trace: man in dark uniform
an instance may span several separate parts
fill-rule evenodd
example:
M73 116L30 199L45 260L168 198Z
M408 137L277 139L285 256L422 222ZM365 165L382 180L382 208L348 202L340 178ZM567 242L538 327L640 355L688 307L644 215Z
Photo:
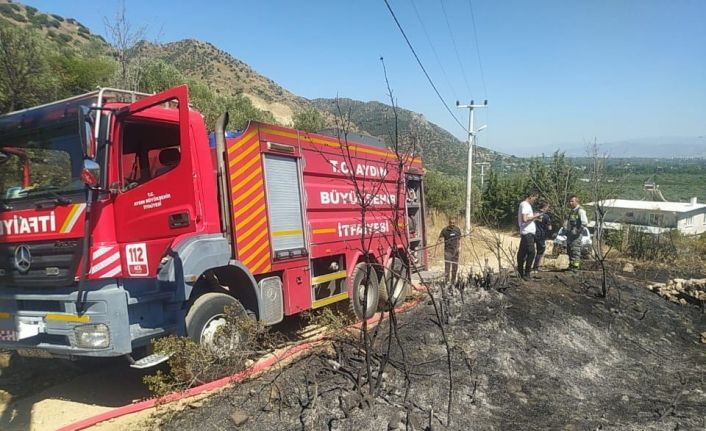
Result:
M569 257L569 270L575 271L581 268L581 234L584 228L588 223L586 212L580 205L579 199L576 195L572 195L569 199L569 206L571 209L567 223L567 250Z
M439 237L440 241L443 237L444 245L445 277L445 281L448 285L449 282L454 283L456 279L458 266L460 246L461 230L456 225L455 218L449 218L448 226L441 230Z
M533 271L539 271L546 248L546 241L549 236L551 229L552 229L550 217L547 213L549 211L549 207L548 203L544 202L539 205L539 213L542 214L539 219L535 220L536 230L535 238L536 248L536 255L533 266Z

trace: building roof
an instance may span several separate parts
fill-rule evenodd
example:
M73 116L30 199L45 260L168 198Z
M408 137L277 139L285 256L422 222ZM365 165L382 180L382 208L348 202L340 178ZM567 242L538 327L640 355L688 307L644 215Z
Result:
M604 206L608 208L617 208L643 210L670 212L682 213L689 212L706 208L706 204L686 202L674 202L652 201L634 200L613 199L604 201ZM586 206L593 206L593 202L586 204Z
M653 234L660 234L668 232L674 230L673 228L650 226L639 225L633 224L626 225L622 223L614 222L604 222L603 225L605 229L612 230L621 230L628 226L632 229L642 232ZM588 227L595 227L595 222L590 222Z

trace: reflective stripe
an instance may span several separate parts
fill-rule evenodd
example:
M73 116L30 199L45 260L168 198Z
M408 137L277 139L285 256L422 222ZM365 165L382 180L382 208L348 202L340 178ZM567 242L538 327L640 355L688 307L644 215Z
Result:
M87 315L77 316L79 315L56 314L49 314L45 316L45 320L61 321L76 322L89 322L91 317Z
M310 280L312 285L326 282L338 279L344 278L348 275L345 270L336 272L315 277Z
M345 292L340 294L335 295L315 301L312 304L312 308L317 308L322 307L341 300L348 298L348 294L349 293Z

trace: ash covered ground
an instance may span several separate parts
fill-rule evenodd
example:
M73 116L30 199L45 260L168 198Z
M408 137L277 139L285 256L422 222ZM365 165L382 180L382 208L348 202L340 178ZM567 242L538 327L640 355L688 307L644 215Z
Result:
M702 306L672 304L639 285L645 282L616 277L607 298L599 298L598 274L587 271L579 273L541 273L540 279L522 283L512 277L499 289L468 288L462 297L457 292L449 302L449 323L444 325L451 348L453 391L450 418L447 413L449 383L446 350L436 314L427 296L418 307L399 316L399 334L411 380L407 397L402 350L393 343L378 395L370 398L365 387L360 392L355 383L362 356L356 343L340 341L316 351L294 363L232 387L190 409L162 418L152 425L165 429L332 430L419 430L430 429L481 430L540 429L587 430L645 430L706 429L706 345L700 342L700 334L706 330L706 316ZM376 352L385 352L387 323L382 324Z

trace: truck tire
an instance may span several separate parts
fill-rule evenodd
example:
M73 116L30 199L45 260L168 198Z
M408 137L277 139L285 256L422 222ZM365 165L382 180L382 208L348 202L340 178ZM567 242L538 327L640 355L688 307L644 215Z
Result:
M351 294L350 298L351 306L355 315L358 320L364 320L373 316L377 309L379 297L379 287L377 274L373 266L365 263L358 263L351 274ZM367 284L367 304L364 304L365 287Z
M380 305L385 309L393 308L404 302L409 294L411 289L411 285L408 278L408 267L405 261L397 255L390 259L387 266L383 270L383 276L379 288ZM396 283L392 286L393 278ZM387 291L389 286L390 292Z
M239 334L236 340L218 340L215 336L218 329L226 324L225 308L231 306L235 308L237 317L248 318L252 318L239 301L235 298L229 295L222 293L209 292L204 294L197 298L190 308L185 319L187 335L195 342L206 348L212 349L217 355L226 354L228 350L234 348L234 344L239 344L243 342L247 334Z

